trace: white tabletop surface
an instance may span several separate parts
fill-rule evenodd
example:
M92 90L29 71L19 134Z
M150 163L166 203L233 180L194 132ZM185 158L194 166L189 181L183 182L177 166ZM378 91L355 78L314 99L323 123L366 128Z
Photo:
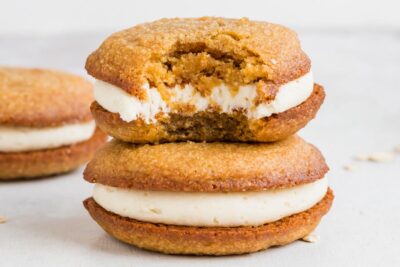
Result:
M303 46L312 59L316 81L324 85L327 93L327 99L316 119L301 131L301 135L319 147L324 154L331 169L329 173L330 183L335 192L336 198L330 212L322 221L316 232L322 238L316 243L295 242L290 245L244 256L222 257L195 257L169 256L143 251L119 242L105 234L89 216L82 205L82 200L91 195L91 185L82 180L82 168L69 174L47 179L0 183L0 215L8 220L0 226L0 266L126 266L332 266L400 266L400 153L393 162L384 163L356 162L352 159L356 154L390 150L400 142L400 32L393 31L379 32L359 31L321 30L317 31L300 31ZM49 67L66 70L84 75L83 65L87 54L99 44L106 34L88 34L84 35L44 36L2 36L0 44L0 64ZM353 171L344 171L343 166L349 163L356 164Z

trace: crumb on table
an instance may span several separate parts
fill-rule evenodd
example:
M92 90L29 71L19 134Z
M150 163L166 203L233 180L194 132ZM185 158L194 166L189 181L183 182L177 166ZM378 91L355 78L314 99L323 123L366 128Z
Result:
M355 156L355 159L359 161L381 162L389 162L394 160L395 156L396 155L392 152L374 152L376 153L366 154L359 154Z
M377 153L373 153L368 156L368 160L370 161L377 162L389 162L393 160L395 155L393 153L389 152L375 152Z
M355 169L356 165L351 163L347 163L349 164L345 164L343 167L344 170L349 171L353 171Z
M303 241L311 243L314 243L318 241L319 241L320 237L321 236L312 233L308 235L307 235L302 238L302 242Z

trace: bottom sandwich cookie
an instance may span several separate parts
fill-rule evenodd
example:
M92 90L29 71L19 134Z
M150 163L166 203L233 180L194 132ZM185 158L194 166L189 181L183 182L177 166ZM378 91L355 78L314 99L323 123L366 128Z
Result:
M328 169L323 157L317 149L300 138L295 136L282 141L270 144L202 143L174 143L158 145L140 145L128 144L114 140L103 147L88 165L84 174L86 180L95 183L93 196L84 202L85 206L94 220L108 233L118 239L141 248L172 254L223 255L248 253L292 242L305 236L315 229L323 215L327 213L333 201L333 194L329 187L325 175Z

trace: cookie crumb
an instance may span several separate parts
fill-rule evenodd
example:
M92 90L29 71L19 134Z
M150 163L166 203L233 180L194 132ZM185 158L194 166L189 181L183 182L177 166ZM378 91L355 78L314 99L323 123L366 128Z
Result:
M4 216L0 216L0 224L2 224L6 222L6 218Z
M375 152L377 153L373 153L368 156L368 160L370 161L377 162L389 162L394 160L394 154L389 152Z
M311 234L307 235L302 238L303 241L311 243L315 243L315 242L319 241L320 237L319 235Z
M355 159L359 161L363 161L380 162L389 162L394 160L395 156L395 154L391 152L374 152L376 153L366 154L359 154L355 156Z
M355 164L348 163L350 164L345 164L343 167L343 169L347 171L351 171L355 170Z
M116 191L116 188L107 186L105 189L106 189L106 191L110 193Z
M157 214L161 214L161 210L157 208L152 208L150 209L149 209L152 213Z

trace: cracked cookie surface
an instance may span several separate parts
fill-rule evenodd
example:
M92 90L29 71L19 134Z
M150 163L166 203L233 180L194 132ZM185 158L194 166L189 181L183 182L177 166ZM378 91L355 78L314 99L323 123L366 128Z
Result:
M280 25L265 22L251 21L247 19L229 19L213 17L191 18L162 19L154 22L141 24L114 34L107 38L99 48L88 57L86 64L86 68L89 74L100 80L110 83L141 99L146 99L146 95L142 87L146 83L156 87L164 97L168 98L168 87L190 83L203 95L207 95L212 87L223 82L230 86L233 91L239 85L256 84L259 95L258 101L267 101L274 98L277 86L295 79L309 72L311 64L306 54L302 51L296 33L287 28Z

